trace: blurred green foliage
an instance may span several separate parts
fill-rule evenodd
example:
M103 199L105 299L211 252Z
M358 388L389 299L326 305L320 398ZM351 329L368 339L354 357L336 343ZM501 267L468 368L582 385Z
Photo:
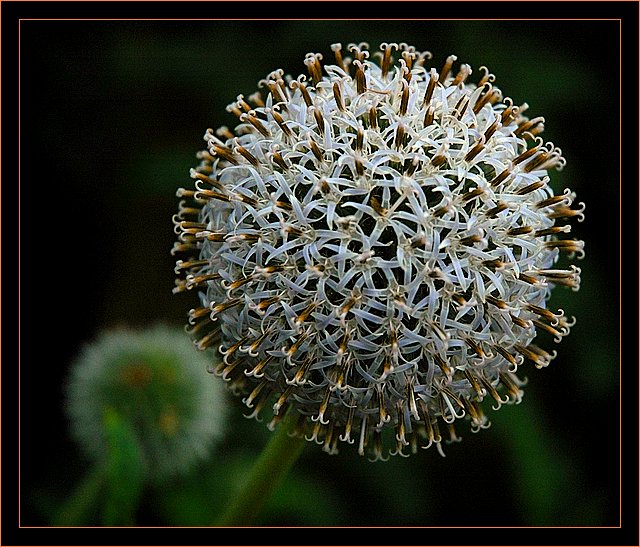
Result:
M191 295L172 296L173 277L171 216L177 207L175 188L189 183L188 174L206 128L235 123L224 107L240 93L251 94L262 77L279 66L292 75L305 72L302 61L307 51L319 51L330 59L330 43L404 41L433 52L436 67L452 52L475 69L485 64L497 77L496 84L517 103L529 102L531 115L546 116L545 138L561 146L569 165L551 178L557 191L570 186L587 205L586 220L575 233L587 242L580 293L556 289L551 304L579 318L571 334L558 346L559 356L548 369L525 371L529 379L522 404L488 413L494 426L476 435L462 430L463 442L445 447L446 459L433 449L383 463L370 463L345 446L338 456L328 456L310 442L289 477L269 503L259 523L266 525L467 525L616 525L618 506L618 389L619 375L617 231L618 176L617 79L601 76L618 62L617 25L604 21L328 21L28 22L23 24L22 88L42 91L24 97L29 108L23 119L25 149L46 138L38 153L54 195L40 201L34 174L25 172L23 187L30 215L57 229L73 223L75 242L66 259L74 271L74 289L50 293L49 305L59 310L58 329L69 334L47 345L48 359L56 365L42 373L41 383L59 387L30 394L55 415L46 445L50 456L44 464L28 449L23 464L23 524L52 523L53 511L89 473L88 465L69 439L60 396L69 364L83 342L103 329L121 324L144 325L163 319L180 326L194 301ZM264 424L244 419L241 402L233 401L227 435L213 457L184 478L144 489L132 521L137 524L207 525L221 509L270 436ZM36 413L24 413L22 438L26 448L42 444ZM51 272L50 284L68 288L68 270ZM594 170L593 148L584 138L596 131L598 164L607 168ZM25 349L25 361L38 363L44 348ZM45 248L36 260L60 258ZM26 267L25 287L38 280ZM137 482L130 479L131 496L136 495Z

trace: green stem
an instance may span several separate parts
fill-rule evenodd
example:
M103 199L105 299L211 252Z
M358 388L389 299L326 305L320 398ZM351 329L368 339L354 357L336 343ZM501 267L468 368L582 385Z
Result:
M57 514L53 521L53 526L80 526L90 524L97 510L99 496L104 486L105 480L105 471L104 467L97 464L75 489L70 498L68 498Z
M290 422L286 417L276 430L256 462L242 487L223 514L215 522L214 526L248 526L259 513L263 506L282 481L293 464L299 456L306 441L303 437L293 437L289 435L290 429Z

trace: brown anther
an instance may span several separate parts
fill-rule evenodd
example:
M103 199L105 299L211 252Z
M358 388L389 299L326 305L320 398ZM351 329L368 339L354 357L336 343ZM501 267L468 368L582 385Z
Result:
M533 320L533 324L537 327L552 335L557 339L559 339L563 336L567 334L567 332L561 332L552 326L542 322L538 320Z
M510 167L502 171L502 172L489 182L490 186L495 187L504 182L511 173Z
M529 131L536 126L540 124L544 123L545 119L542 117L537 117L530 120L526 120L522 122L514 132L514 135L519 136L525 132L525 131Z
M236 149L249 163L255 167L259 167L260 164L256 157L247 150L246 148L239 144L236 144Z
M486 92L481 95L477 100L473 108L473 112L476 114L489 102L496 96L498 95L498 92L492 88L491 84L485 84L486 89L487 88Z
M548 249L557 249L563 252L572 253L576 252L580 252L583 250L584 242L577 240L556 240L554 241L548 241L544 242L544 246Z
M262 300L256 305L256 309L260 311L266 310L271 305L276 303L280 300L280 296L273 296L275 297L270 297L264 300Z
M346 72L346 66L345 68L344 62L341 51L342 46L340 43L336 43L331 45L331 48L334 53L334 54L336 61L336 65L344 71Z
M282 90L276 81L271 80L267 82L267 87L268 87L273 98L275 103L285 103L288 101L284 95Z
M204 350L218 342L220 333L219 329L215 329L198 340L196 345L200 350ZM221 365L225 364L222 360Z
M510 313L509 316L515 325L518 325L520 328L527 329L531 326L531 321L525 321L524 319L520 319L517 315L512 315L514 314Z
M305 233L300 229L292 225L288 224L287 224L282 228L285 233L293 235L295 237L302 237Z
M238 298L230 299L224 302L222 302L211 307L211 309L214 314L218 314L229 309L238 305L244 302L244 298L239 297Z
M313 302L309 305L296 317L295 322L298 325L300 325L306 321L316 307L317 307L317 303Z
M273 110L272 113L274 119L278 125L282 130L286 136L290 138L294 138L293 131L292 133L291 129L287 126L285 121L278 111Z
M399 113L400 116L404 116L406 114L408 105L409 95L409 86L405 80L402 80L402 92Z
M481 241L482 241L482 235L480 234L474 234L460 239L460 244L464 246L470 246Z
M486 130L484 134L484 139L486 143L493 135L500 125L500 121L496 119Z
M413 159L407 168L408 169L404 172L407 177L411 177L415 173L417 169L420 164L420 161L418 157L414 157Z
M321 162L324 160L323 152L322 151L312 137L309 137L308 143L311 150L316 159Z
M432 157L431 162L432 165L437 168L444 164L446 161L446 155L442 153L439 153Z
M404 144L404 139L406 134L406 130L404 125L402 123L398 123L394 144L396 149L400 149Z
M545 151L541 151L540 153L525 164L524 169L525 172L530 172L539 167L542 168L543 164L544 164L549 160L551 156Z
M489 72L489 71L486 66L482 66L479 70L481 70L484 72L483 76L477 84L478 89L479 88L485 85L486 83L491 81L491 82L495 80L495 76Z
M216 143L211 143L212 148L211 153L220 157L233 164L234 165L238 165L239 162L237 160L234 156L232 151L226 147L220 145Z
M338 82L334 82L333 87L333 94L335 102L337 107L340 112L345 112L345 107L341 92L340 86Z
M358 126L355 142L355 150L359 152L363 150L362 149L364 144L364 131L362 127L363 126Z
M516 366L517 366L517 361L515 357L506 350L506 349L499 345L494 345L496 346L493 346L496 351L508 361L511 365Z
M556 226L549 228L535 231L534 234L535 237L540 237L552 235L560 233L566 233L569 226Z
M501 212L507 209L509 207L508 206L505 202L499 201L495 207L491 209L486 212L486 216L490 218L494 217Z
M387 209L383 207L382 206L380 202L375 196L371 195L369 199L369 204L376 213L381 216L385 216L387 212Z
M485 266L493 270L501 268L506 264L501 260L499 259L492 259L490 260L485 260L481 263Z
M502 125L508 125L514 116L514 105L511 99L507 97L504 99L504 103L509 105L504 109L501 114L501 121Z
M462 201L466 203L482 195L483 195L484 191L482 188L478 187L473 190L465 193L462 197Z
M236 101L237 106L241 108L246 112L248 112L252 110L251 106L244 100L244 96L240 94L237 98L237 103Z
M473 375L467 367L463 370L464 375L479 399L482 399L484 395L482 387L478 378ZM469 407L465 404L465 408L469 411ZM469 403L463 397L462 401Z
M514 166L520 163L521 163L532 156L537 153L540 148L540 146L536 146L526 150L515 158L513 159L512 163Z
M318 131L320 135L324 136L325 129L325 125L324 118L320 109L318 108L314 108L313 110L313 114L315 119Z
M429 76L429 80L422 103L423 106L429 106L435 87L438 81L438 76L434 69L431 69Z
M186 287L188 291L194 288L199 287L205 286L208 281L217 280L221 278L220 274L216 273L212 273L208 274L204 274L195 276L188 276L186 282Z
M533 229L529 226L524 225L526 226L516 227L518 228L512 228L507 231L507 235L510 236L517 236L526 234L530 233Z
M558 206L551 210L546 216L550 219L571 218L577 216L581 216L583 211L579 210L575 210L568 207L562 206Z
M222 138L222 139L227 140L231 139L235 137L234 133L231 132L228 127L224 126L222 126L216 129L216 135L217 135Z
M508 306L506 302L491 295L487 295L486 297L486 301L503 310L508 309Z
M518 277L519 280L534 286L540 284L540 280L521 272Z
M195 237L201 238L205 238L209 241L218 242L223 242L228 234L224 233L217 233L205 231L200 233Z
M381 74L383 79L386 79L388 74L391 62L391 56L392 50L396 44L382 44L381 47L383 53L381 65Z
M432 214L436 217L440 217L447 213L450 209L450 205L447 201L445 204L435 209Z
M434 106L430 106L426 109L424 118L423 125L425 128L429 126L433 123L434 119L435 110Z
M545 318L548 321L553 324L557 322L558 317L549 310L545 308L540 307L533 304L528 303L524 305L528 309L538 315Z
M532 192L537 190L545 186L546 185L546 181L542 180L538 180L530 184L523 188L519 189L516 193L516 195L525 195Z
M300 365L297 371L292 380L292 383L297 384L301 384L309 370L313 362L312 359L306 359L302 365Z
M271 137L270 133L260 120L253 115L249 114L244 114L242 119L247 121L259 132L265 137Z
M469 338L465 338L465 342L469 347L472 351L474 353L480 357L482 358L485 355L480 344Z
M256 92L248 96L248 100L252 102L256 107L264 107L265 105L260 92Z
M365 171L363 162L361 157L357 155L354 159L354 162L356 170L356 174L360 177L364 176Z
M514 345L514 349L524 357L532 362L538 366L542 364L547 358L547 354L532 344L527 347L518 344Z
M366 90L366 79L364 69L362 63L358 61L354 61L354 65L356 66L356 74L355 74L357 93L362 95Z
M445 376L450 376L453 372L451 368L447 362L437 353L434 353L433 356L435 362Z
M198 180L215 187L222 189L224 188L222 184L217 180L194 169L190 173L191 178Z
M322 80L322 66L319 60L323 57L319 54L308 54L305 60L308 70L308 71L315 85Z
M459 71L454 79L450 85L455 87L460 84L464 83L467 78L471 73L471 67L467 64L461 64Z
M368 113L369 124L372 129L377 129L378 127L378 115L377 110L375 106L372 106Z
M313 106L313 102L305 84L300 82L297 87L300 89L303 99L307 107Z
M203 259L205 260L189 260L187 261L177 260L175 270L177 274L181 270L185 270L193 268L199 268L205 266L209 264L209 260Z
M447 57L447 58L440 74L438 82L443 85L454 63L457 58L454 54Z
M274 163L278 166L284 171L288 171L289 167L286 163L280 152L277 151L272 154L272 159Z
M193 321L202 317L209 316L212 310L208 307L199 307L192 309L188 312L189 323L193 324Z
M540 201L535 204L535 207L539 209L542 208L552 206L562 202L566 200L566 195L557 195Z
M279 200L274 203L275 207L282 209L286 211L291 211L294 209L293 208L289 202Z
M234 281L229 285L229 291L232 291L237 289L254 280L253 279L252 277L244 277L244 278Z
M478 141L467 153L463 159L468 162L474 159L483 149L485 145L485 138L483 135Z
M208 190L197 190L195 197L199 199L215 199L221 201L229 202L231 197L219 192Z
M469 98L467 95L463 95L459 100L454 109L454 114L453 114L456 119L461 120L469 104Z

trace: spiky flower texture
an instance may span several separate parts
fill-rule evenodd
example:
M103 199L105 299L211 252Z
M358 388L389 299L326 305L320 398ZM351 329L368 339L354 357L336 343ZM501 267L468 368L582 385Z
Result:
M252 418L269 411L273 428L288 411L297 415L296 430L334 453L340 441L357 444L359 453L381 458L387 453L403 455L420 447L458 439L453 422L468 418L474 431L489 427L481 402L491 398L495 407L521 401L523 382L515 373L525 360L545 368L555 356L532 342L542 330L558 342L575 322L545 305L555 284L578 290L580 269L574 266L554 267L561 253L582 257L584 242L568 237L571 225L557 221L582 218L583 204L573 208L574 192L553 195L547 172L565 165L559 148L540 139L544 119L523 117L527 104L517 107L493 85L494 77L484 66L478 82L468 81L473 69L449 55L439 72L424 65L431 55L404 44L384 44L371 56L365 43L348 47L350 58L334 43L335 64L322 66L322 54L308 54L305 61L310 76L293 79L277 69L259 83L265 91L236 101L227 108L240 119L234 133L225 127L204 134L208 149L199 153L200 165L190 172L196 188L179 190L180 204L175 220L176 292L198 290L201 305L189 311L189 330L200 349L218 346L224 360L216 369L251 410Z

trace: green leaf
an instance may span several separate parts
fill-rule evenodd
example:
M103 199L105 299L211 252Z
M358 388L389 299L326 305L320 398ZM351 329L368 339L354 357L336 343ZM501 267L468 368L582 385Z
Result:
M102 518L103 524L108 526L119 525L134 525L135 514L142 495L144 480L144 463L132 426L126 422L112 409L107 409L104 414L104 423L107 445L107 458L105 471L106 485Z

